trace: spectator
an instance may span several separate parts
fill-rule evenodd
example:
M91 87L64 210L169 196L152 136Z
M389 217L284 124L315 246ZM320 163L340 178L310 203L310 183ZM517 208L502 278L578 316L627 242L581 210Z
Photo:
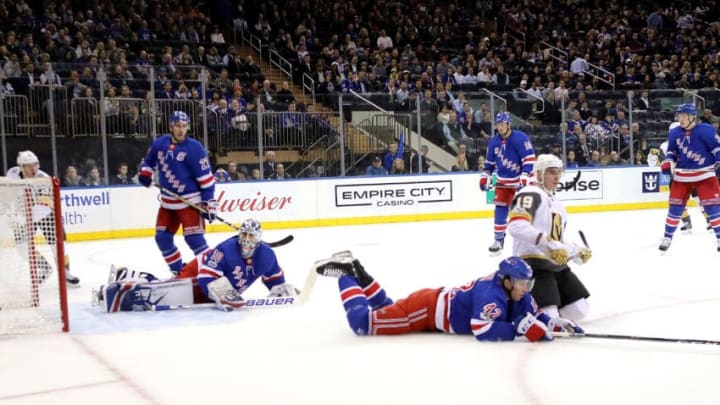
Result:
M274 173L270 175L269 179L274 180L284 180L292 178L289 174L286 173L284 166L282 163L277 163L275 167L275 171Z
M256 181L261 180L260 171L260 170L256 168L257 169L253 169L251 172L250 180Z
M579 163L575 160L576 156L576 155L574 150L569 150L567 153L567 161L565 165L566 169L575 169L579 168Z
M605 165L608 166L620 166L627 165L627 161L621 158L619 154L616 150L612 150L609 154Z
M283 81L281 85L281 89L277 93L277 102L288 105L296 102L294 95L290 89L288 81Z
M601 167L601 163L600 160L601 156L599 151L594 149L591 153L591 157L590 159L585 166L588 167L597 167L597 168Z
M213 31L211 34L210 39L211 43L216 44L225 44L225 41L224 36L218 25L213 26Z
M383 166L383 161L379 156L375 156L373 160L371 165L367 167L365 175L370 176L383 176L388 174L387 170Z
M405 169L404 159L400 158L395 158L397 159L394 159L390 173L392 175L402 174L406 174L407 172Z
M216 182L227 182L231 181L231 178L228 172L224 169L220 167L215 171L214 175Z
M394 161L398 158L402 158L402 152L398 150L399 146L397 142L390 142L388 149L385 154L383 160L383 166L389 173L392 169Z
M118 165L116 174L110 179L110 185L116 185L131 184L131 180L128 176L128 165L123 162Z
M90 187L96 187L106 185L101 177L99 170L96 166L93 166L88 172L86 177L81 184Z
M467 161L467 157L465 153L458 153L456 157L456 161L455 165L452 166L451 171L454 172L465 171L469 171L469 166Z
M427 145L421 145L420 149L420 153L414 153L410 160L410 169L409 167L411 173L418 173L418 158L420 162L420 173L428 173L430 164L431 162L427 156L429 149Z
M78 175L77 169L74 165L69 165L66 169L66 173L63 179L62 185L65 187L77 187L84 184L83 178Z
M227 163L227 171L231 181L245 180L245 173L242 172L238 170L237 163L233 161Z
M267 178L272 175L275 171L276 161L276 153L273 151L266 151L265 156L263 163L263 175Z

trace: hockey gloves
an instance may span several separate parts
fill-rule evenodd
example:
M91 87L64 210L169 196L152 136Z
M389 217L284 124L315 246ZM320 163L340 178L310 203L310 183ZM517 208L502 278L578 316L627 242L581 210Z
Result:
M661 172L664 174L668 175L672 175L672 161L670 160L664 160L661 164Z
M559 265L565 265L569 259L567 250L562 242L556 240L552 240L545 238L543 234L540 239L539 246L540 250L545 250L549 258L554 262Z
M152 183L153 170L149 167L143 166L140 171L138 178L139 183L146 187L150 187Z
M212 199L207 201L202 202L201 205L204 209L203 216L209 223L212 223L216 218L217 211L218 205L216 200Z
M590 260L592 256L592 252L591 249L585 247L580 247L578 250L577 257L581 260L582 264L583 264Z
M521 188L534 183L534 179L530 174L523 172L520 176L519 183L520 181L518 188Z
M548 321L548 328L553 332L564 332L568 333L572 335L584 335L585 331L579 326L571 320L563 318L553 318Z
M278 297L292 297L297 296L300 292L299 290L289 283L284 283L282 284L276 285L272 287L268 296L269 298Z
M483 171L481 174L480 178L479 185L481 191L487 191L488 189L489 175L487 172Z
M519 335L524 335L528 341L534 342L544 340L553 340L552 336L548 334L548 330L546 325L535 317L535 316L528 312L523 318L515 322L516 332Z
M215 302L217 309L227 312L235 310L245 306L245 302L238 292L230 283L226 277L221 277L208 284L208 297Z

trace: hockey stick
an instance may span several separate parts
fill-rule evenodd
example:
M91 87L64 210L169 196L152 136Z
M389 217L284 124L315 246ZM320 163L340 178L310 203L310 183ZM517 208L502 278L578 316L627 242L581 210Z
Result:
M159 189L163 192L175 198L204 214L208 211L203 207L196 204L186 199L180 195L156 183L153 183L154 186ZM286 245L294 240L294 235L289 235L278 241L270 242L266 242L269 246L274 247L278 247ZM239 231L240 227L237 226L217 215L216 214L215 218L226 225L227 225L234 229Z
M156 183L153 183L154 186L159 189L164 193L179 200L189 206L204 214L208 213L207 209L188 200L182 196ZM217 214L214 219L216 219L224 224L229 226L236 230L240 230L240 228L219 216Z
M590 248L584 233L582 230L579 230L578 232L581 240L585 246L586 248L590 249Z
M666 343L676 343L699 344L720 345L720 341L714 340L693 339L683 338L668 338L644 336L627 335L607 334L590 333L580 334L575 334L563 332L553 332L553 336L556 337L594 338L599 339L627 340L646 341Z
M241 310L274 307L278 307L297 306L305 304L308 300L310 294L314 287L317 276L314 266L309 272L302 290L297 296L291 297L272 297L248 299ZM177 305L153 305L150 310L155 311L175 310L184 309L203 309L216 307L216 303L203 303L199 304Z

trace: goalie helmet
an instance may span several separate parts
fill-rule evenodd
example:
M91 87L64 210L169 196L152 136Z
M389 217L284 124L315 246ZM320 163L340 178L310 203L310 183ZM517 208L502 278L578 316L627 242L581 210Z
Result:
M17 161L17 165L21 167L25 165L34 165L39 168L39 160L37 156L33 152L28 150L18 152Z
M248 258L252 256L255 250L262 240L262 228L260 223L255 219L246 219L241 225L238 237L238 242L241 249L241 253L244 258Z
M542 181L546 168L554 168L563 169L563 162L556 156L552 154L540 154L537 158L534 164L534 170L539 183Z

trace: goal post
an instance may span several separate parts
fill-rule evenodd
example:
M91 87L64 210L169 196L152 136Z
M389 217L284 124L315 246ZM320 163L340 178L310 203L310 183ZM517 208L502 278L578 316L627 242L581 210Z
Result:
M64 234L62 220L59 178L44 177L18 180L0 177L0 336L59 331L68 332L69 326L64 258Z

